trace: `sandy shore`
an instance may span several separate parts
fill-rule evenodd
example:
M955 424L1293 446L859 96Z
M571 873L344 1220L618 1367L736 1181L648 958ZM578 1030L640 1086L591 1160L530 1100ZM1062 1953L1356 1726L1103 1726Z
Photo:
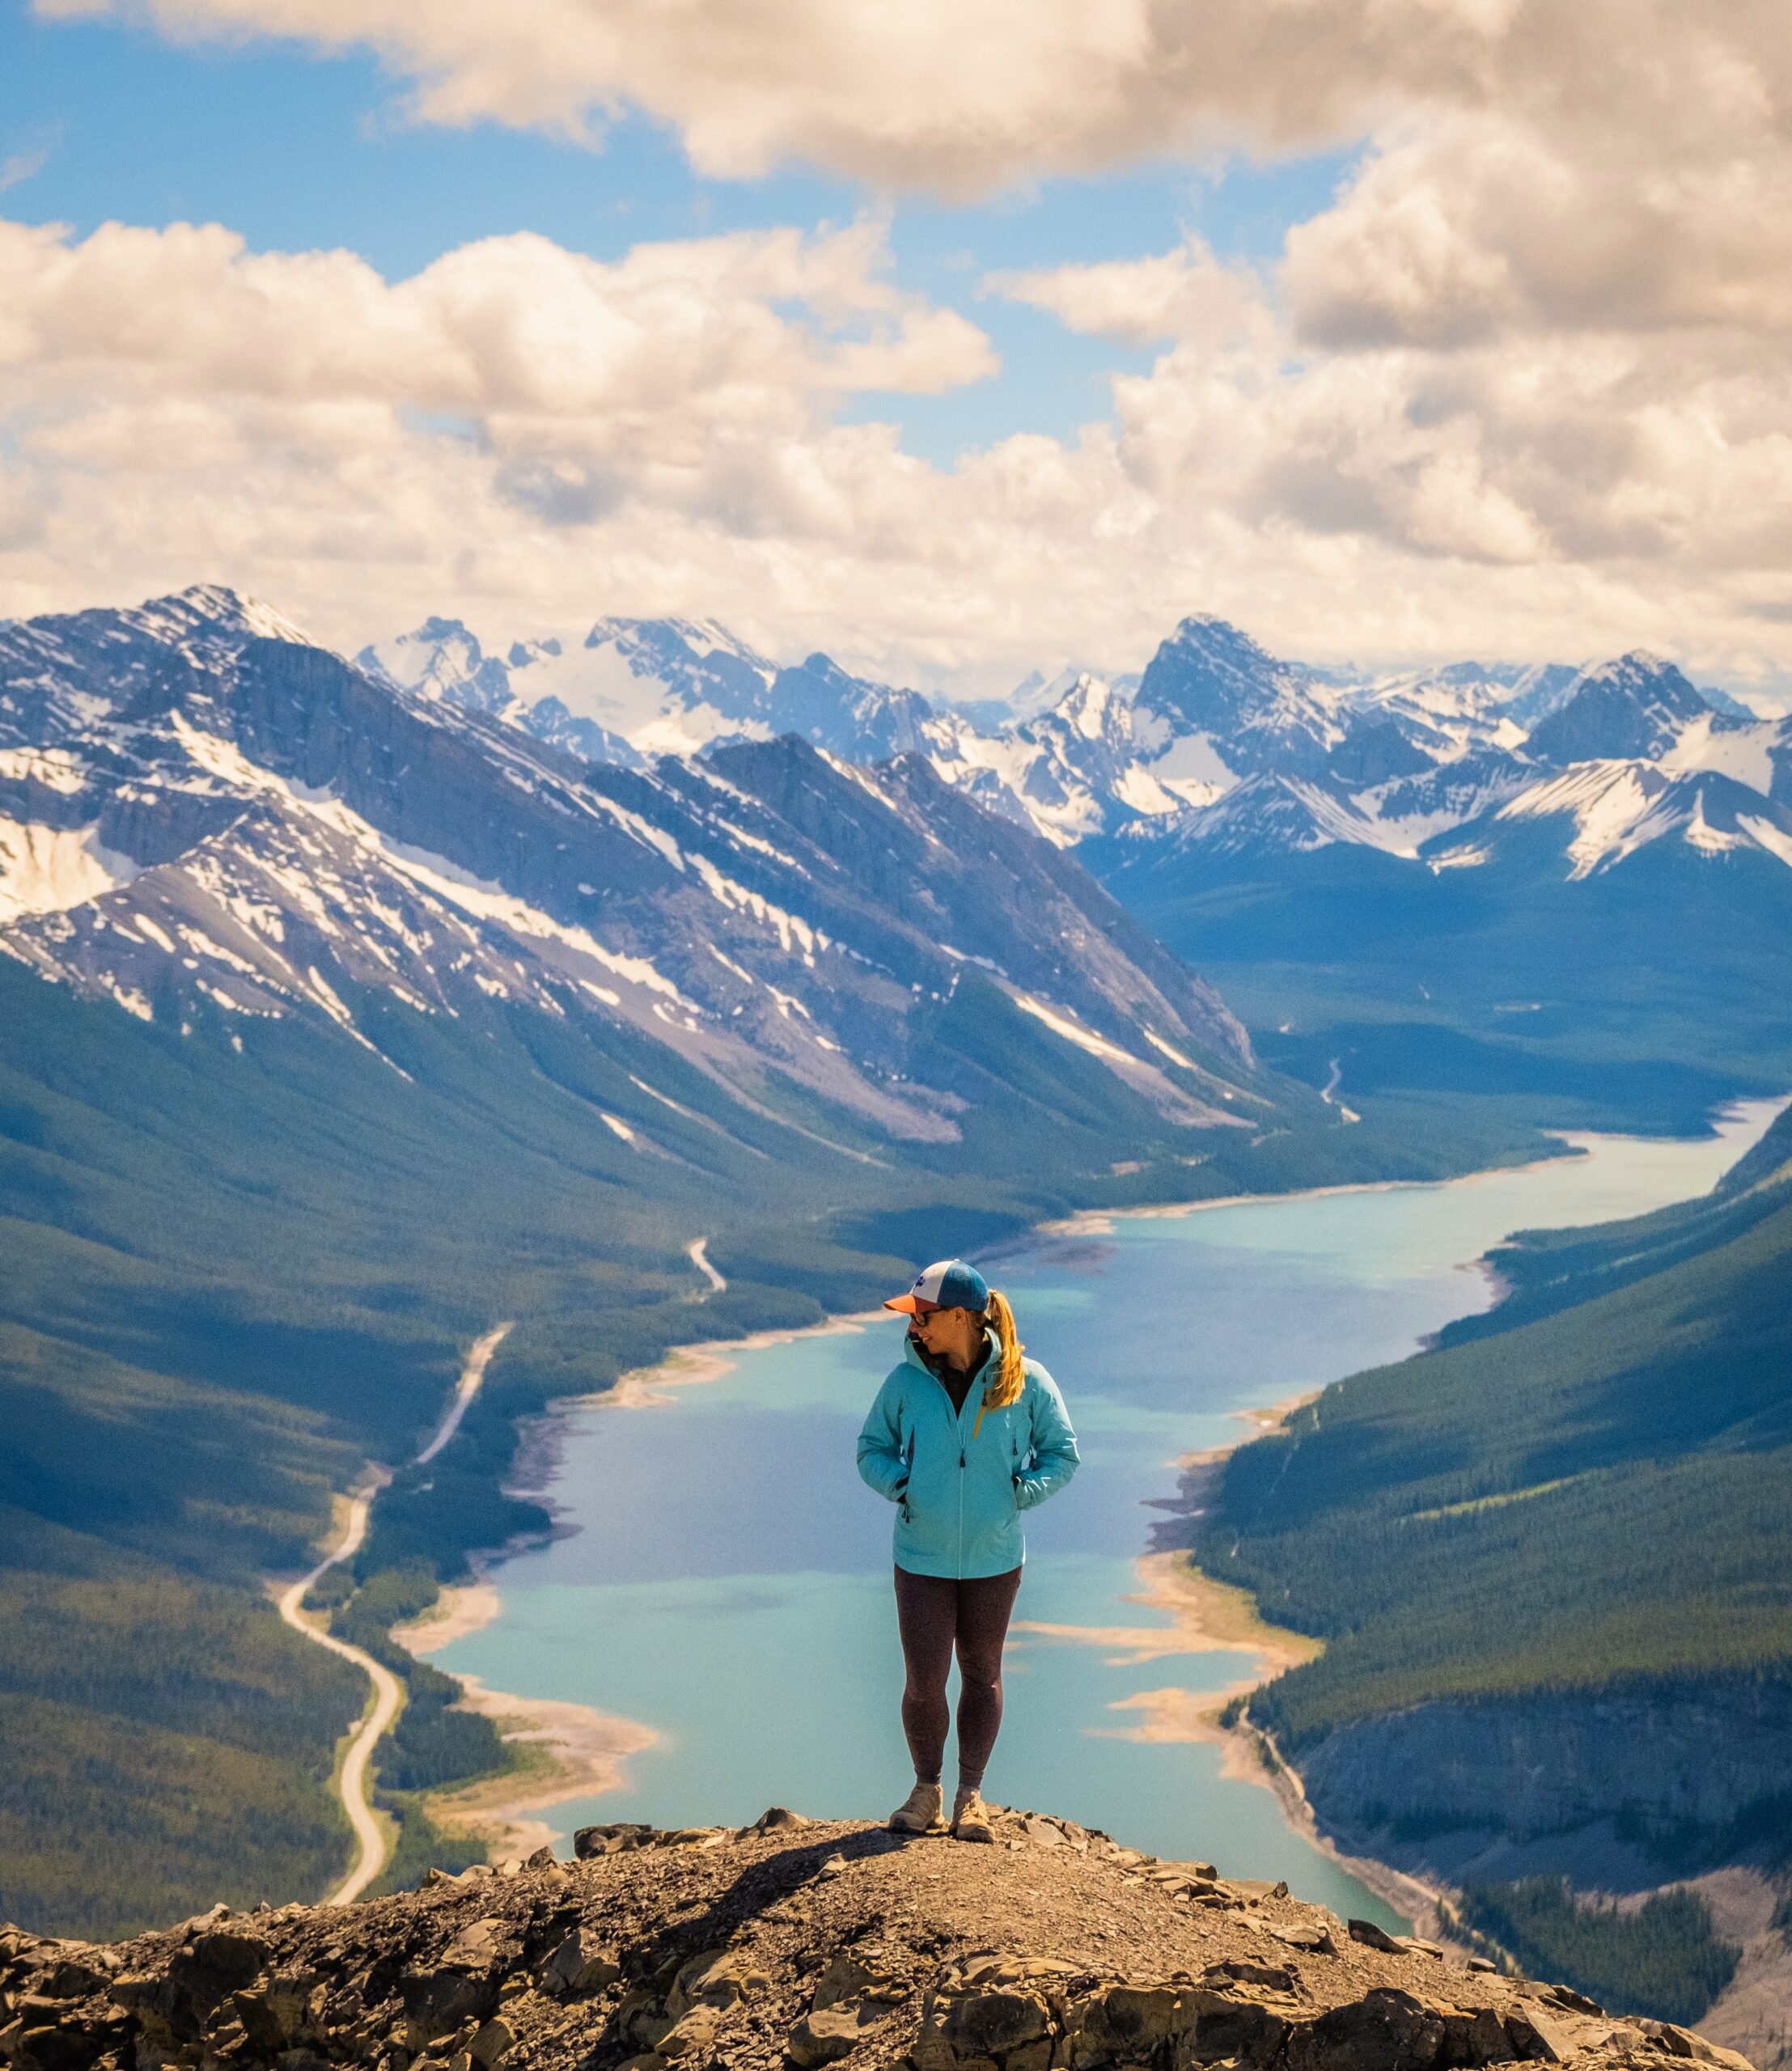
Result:
M660 1736L652 1727L572 1702L524 1697L490 1689L475 1675L458 1676L463 1692L458 1707L490 1718L513 1756L513 1767L502 1775L429 1796L430 1819L445 1833L485 1841L494 1865L521 1861L536 1849L559 1839L563 1831L536 1815L574 1798L592 1797L621 1787L625 1782L627 1760L655 1744Z
M502 1775L430 1795L430 1817L445 1833L485 1841L495 1865L518 1860L557 1837L559 1830L538 1815L570 1800L595 1796L624 1786L629 1759L655 1744L660 1735L651 1726L576 1703L523 1696L489 1688L474 1675L457 1674L463 1693L458 1706L490 1718L512 1755L512 1766ZM671 1391L716 1381L733 1370L737 1356L760 1348L861 1330L883 1311L831 1318L822 1324L675 1349L659 1365L625 1373L610 1391L560 1400L532 1424L523 1454L506 1487L510 1493L540 1496L553 1476L565 1417L588 1408L638 1409L666 1407L676 1399ZM426 1658L494 1623L503 1608L501 1593L484 1565L475 1559L473 1582L443 1588L435 1604L413 1622L392 1628L392 1638L415 1658Z
M1293 1202L1394 1192L1428 1191L1443 1187L1466 1187L1523 1172L1540 1170L1565 1157L1584 1155L1595 1140L1606 1140L1603 1132L1543 1131L1561 1142L1565 1150L1554 1156L1507 1166L1495 1166L1447 1179L1342 1183L1336 1185L1267 1193L1234 1194L1186 1201L1084 1211L1037 1226L1037 1234L1051 1237L1075 1239L1112 1235L1116 1221L1132 1219L1179 1220L1209 1211L1249 1206L1282 1206Z
M611 1390L570 1400L561 1407L568 1409L595 1407L633 1408L667 1406L674 1399L666 1390L713 1383L734 1370L737 1354L808 1339L860 1332L871 1322L888 1319L887 1312L881 1309L829 1318L821 1323L795 1328L764 1331L735 1339L672 1349L657 1365L625 1373Z
M1142 1587L1125 1600L1167 1615L1165 1623L1089 1626L1017 1620L1011 1628L1014 1633L1100 1648L1115 1666L1130 1666L1193 1654L1240 1651L1252 1657L1249 1677L1222 1692L1199 1692L1199 1703L1216 1713L1237 1690L1248 1689L1265 1678L1317 1655L1320 1643L1267 1624L1260 1619L1248 1591L1214 1582L1193 1567L1180 1552L1167 1552L1142 1555L1135 1565ZM1168 1738L1162 1733L1125 1737Z
M413 1657L424 1658L494 1623L502 1610L501 1595L476 1561L473 1565L477 1579L472 1584L443 1587L436 1603L411 1624L392 1628L391 1637Z
M456 1675L462 1692L456 1707L489 1717L511 1755L512 1764L503 1774L429 1795L430 1817L444 1833L485 1841L494 1865L517 1861L559 1837L561 1831L536 1815L570 1800L598 1795L625 1785L628 1759L655 1744L659 1735L646 1725L573 1702L519 1696L490 1689L475 1675ZM392 1638L415 1658L424 1658L494 1622L502 1609L501 1593L482 1573L473 1583L444 1589L436 1605L411 1624L392 1628Z

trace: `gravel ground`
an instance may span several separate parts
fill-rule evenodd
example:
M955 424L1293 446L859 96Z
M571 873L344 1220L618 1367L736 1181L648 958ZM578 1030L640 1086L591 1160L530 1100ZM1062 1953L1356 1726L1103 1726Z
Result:
M1524 2060L1663 2071L1671 2060L1747 2069L1745 2060L1661 2022L1616 2019L1565 1989L1501 1976L1288 1898L1283 1887L1218 1879L1208 1865L1160 1863L1061 1820L1009 1811L993 1846L892 1836L879 1825L810 1822L777 1810L745 1831L587 1828L578 1838L583 1860L431 1879L421 1891L346 1907L210 1914L168 1933L101 1948L0 1931L0 2054L18 2071L320 2071L349 2063L388 2071L668 2071L671 2066L915 2066L917 2071L1090 2071L1110 2065L1243 2065L1272 2071L1435 2071Z

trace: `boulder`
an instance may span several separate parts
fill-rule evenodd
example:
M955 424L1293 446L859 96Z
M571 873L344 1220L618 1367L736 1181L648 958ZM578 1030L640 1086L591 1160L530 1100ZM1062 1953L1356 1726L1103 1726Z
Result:
M1298 1924L1272 1924L1267 1930L1274 1938L1288 1946L1305 1952L1330 1956L1337 1955L1337 1946L1330 1932L1326 1927Z
M138 2022L147 2041L162 2049L174 2048L176 2039L171 2024L161 2010L162 1980L151 1974L130 1973L115 1979L108 1988L108 1996L112 2004Z
M1268 2064L1282 2051L1298 2010L1289 1995L1242 1985L1222 1974L1209 1984L1184 1988L1180 1995L1184 2035L1177 2052L1180 2060L1204 2063L1230 2059L1248 2064ZM1277 2001L1274 2006L1263 2003L1265 1997Z
M581 1928L566 1937L541 1965L538 1975L544 1988L557 1994L582 1995L604 1988L621 1977L621 1967L614 1955L599 1944L588 1931Z
M487 1916L474 1920L455 1933L438 1961L443 1968L472 1971L487 1969L500 1959L512 1944L508 1923L501 1918Z
M1112 1984L1069 2008L1069 2063L1078 2071L1103 2064L1147 2064L1176 2048L1176 2039L1188 2036L1193 2011L1176 1985L1139 1986Z
M774 1806L769 1807L749 1827L743 1830L746 1832L760 1834L785 1828L799 1828L810 1823L805 1817L784 1806Z
M849 2054L862 2038L863 2029L857 2009L846 2004L813 2009L791 2028L786 2039L786 2053L801 2071L809 2071Z
M667 2010L676 2020L701 2005L722 2010L767 1990L770 1980L751 1959L739 1951L725 1949L702 1952L680 1967L667 1996Z
M1445 2005L1439 2010L1445 2029L1444 2060L1449 2065L1473 2071L1478 2067L1512 2060L1516 2054L1505 2025L1492 2008L1460 2009Z
M1546 2008L1540 2001L1521 1999L1506 2012L1505 2026L1517 2056L1531 2061L1560 2062L1570 2054L1574 2046L1569 2026L1554 2010Z
M193 1958L208 1970L232 1980L235 1985L246 1984L271 1963L273 1953L270 1944L258 1936L220 1927L197 1934L189 1946Z
M1647 2020L1638 2024L1644 2031L1670 2055L1725 2067L1725 2071L1738 2071L1738 2067L1747 2067L1748 2060L1736 2052L1709 2043L1705 2037L1671 2023Z
M0 2037L15 2071L88 2071L111 2039L102 2031L62 2019L54 2022L31 2027L15 2021Z
M400 1997L405 2018L407 2046L414 2052L472 2022L482 2021L496 2004L497 1983L492 1974L446 1967L407 1973L400 1981Z
M1543 1987L1538 1996L1546 2002L1572 2013L1591 2018L1603 2018L1607 2010L1596 2001L1560 1983ZM1409 1946L1441 1955L1442 1952L1430 1944L1418 1942L1414 1938L1408 1938Z
M1050 2033L1051 2009L1044 1997L1033 1991L998 1989L973 1991L952 1999L944 2007L940 2029L958 2057L1003 2054Z
M816 2010L874 2002L885 2007L899 2002L908 1995L908 1984L892 1971L880 1949L862 1945L837 1952L817 1979L811 2003Z
M633 1851L651 1844L655 1831L651 1826L637 1823L616 1823L585 1827L576 1831L574 1836L574 1853L580 1859L591 1859L606 1855Z
M1311 2071L1432 2071L1442 2060L1447 2028L1440 2010L1399 1988L1378 1988L1367 1992L1360 2001L1328 2010L1311 2025Z
M1347 1922L1347 1930L1350 1939L1360 1944L1386 1953L1396 1955L1404 1953L1401 1941L1374 1922L1366 1920L1353 1918Z
M486 2020L474 2034L468 2045L468 2053L480 2071L495 2071L513 2049L517 2038L513 2027L500 2014Z
M106 1988L112 1974L95 1952L94 1956L63 1957L55 1961L37 1982L36 1991L46 1998L78 2001Z
M232 2005L252 2048L259 2053L270 2056L316 2037L321 2031L326 1992L325 1981L313 1970L274 1971L259 1984L233 1995Z
M722 2009L705 2004L693 2008L661 2033L655 2048L660 2058L675 2063L688 2057L693 2063L706 2061L715 2041L722 2018Z

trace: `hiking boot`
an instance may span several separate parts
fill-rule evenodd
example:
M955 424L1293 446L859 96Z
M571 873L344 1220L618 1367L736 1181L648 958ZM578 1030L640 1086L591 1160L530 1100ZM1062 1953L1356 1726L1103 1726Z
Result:
M955 1796L951 1832L953 1837L962 1841L993 1844L995 1839L989 1810L976 1788L961 1789Z
M943 1832L942 1785L938 1782L917 1781L904 1802L891 1815L887 1824L889 1831L900 1834L921 1835Z

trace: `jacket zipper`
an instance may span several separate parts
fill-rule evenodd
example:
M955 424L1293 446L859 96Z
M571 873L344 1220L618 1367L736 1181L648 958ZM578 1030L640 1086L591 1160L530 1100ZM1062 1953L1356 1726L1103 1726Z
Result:
M959 1578L962 1578L964 1562L964 1475L967 1469L967 1454L963 1428L963 1408L955 1412L952 1409L950 1393L937 1374L932 1374L947 1413L952 1417L954 1431L960 1442L957 1532L957 1553L955 1565ZM980 1408L978 1421L981 1424L981 1412Z

